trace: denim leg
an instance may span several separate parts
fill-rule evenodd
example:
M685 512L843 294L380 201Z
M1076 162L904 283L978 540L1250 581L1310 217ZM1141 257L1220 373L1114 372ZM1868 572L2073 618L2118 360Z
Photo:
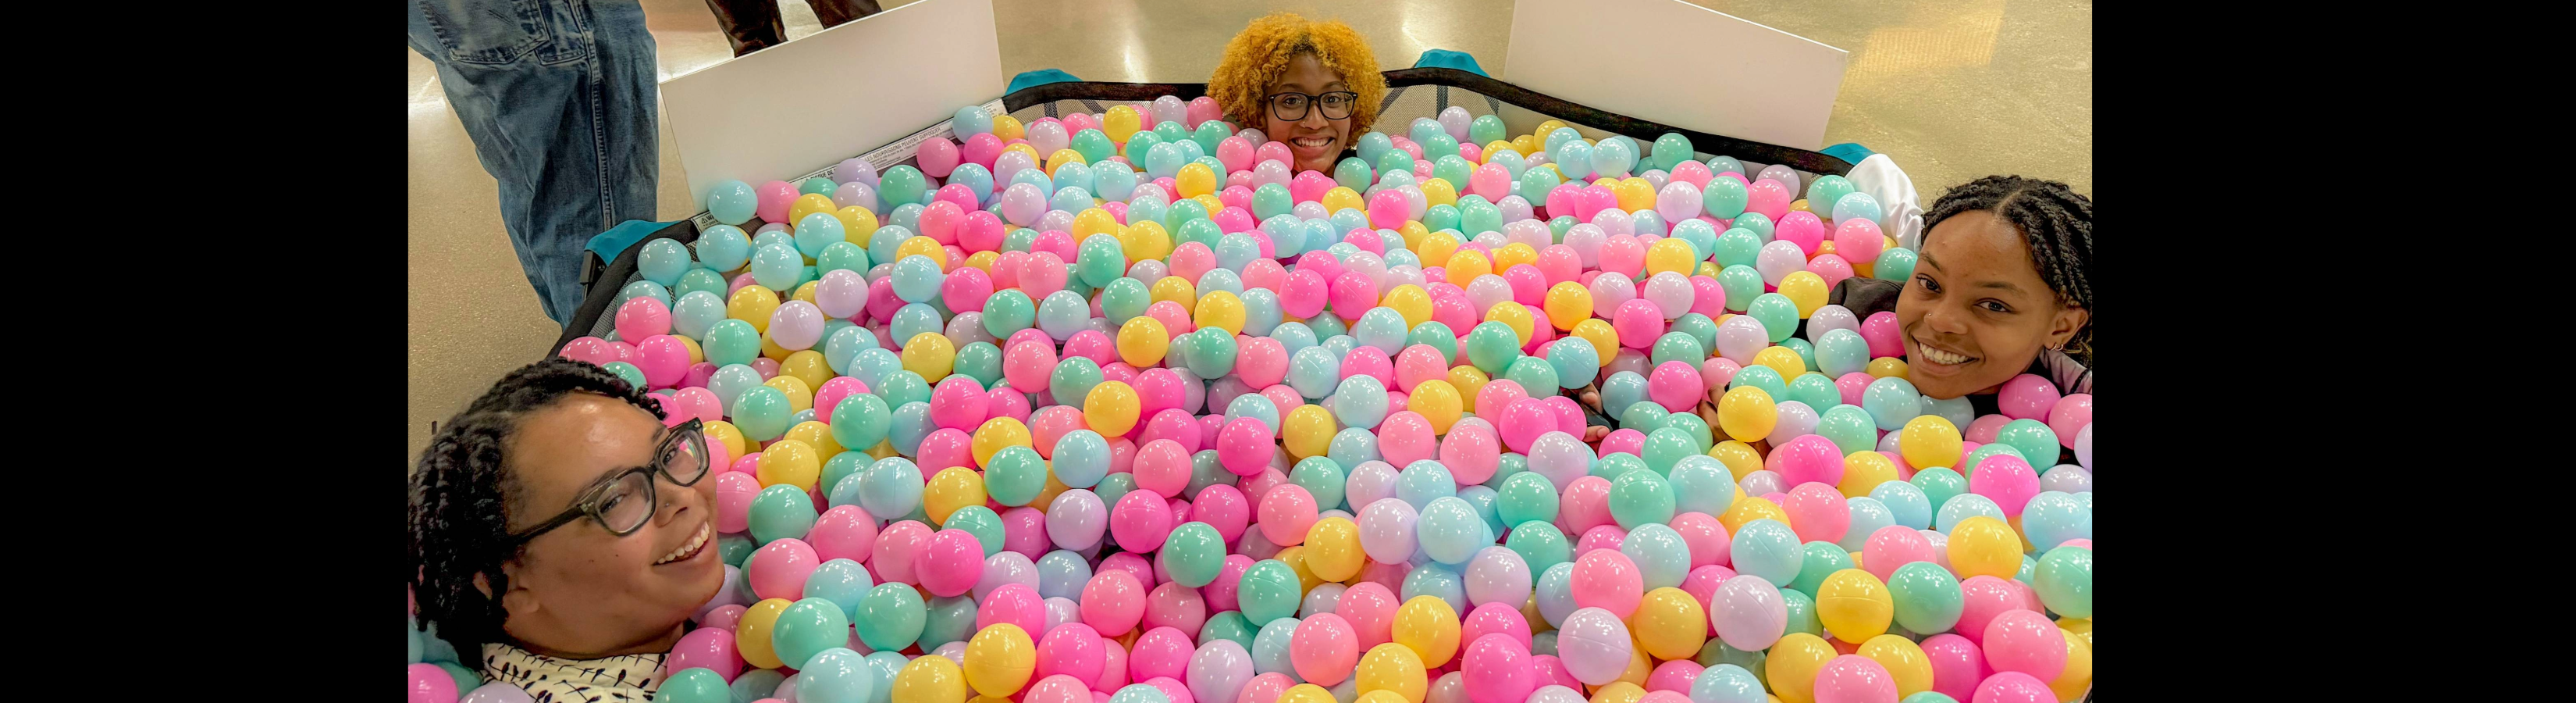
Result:
M654 50L639 4L631 0L412 0L409 45L436 64L447 96L476 147L478 160L498 182L499 205L517 256L548 317L562 324L575 314L585 293L580 282L584 246L590 238L626 219L653 219L658 163Z

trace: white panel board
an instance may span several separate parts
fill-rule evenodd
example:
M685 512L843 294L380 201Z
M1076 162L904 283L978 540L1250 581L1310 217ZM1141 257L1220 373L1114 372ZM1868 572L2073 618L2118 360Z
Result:
M1678 0L1517 0L1502 80L1534 91L1611 112L1715 134L1810 150L1822 148L1824 133L1848 58L1847 51ZM1627 60L1665 66L1671 49L1682 49L1692 56L1680 73L1689 79L1676 81L1671 70L1604 71L1601 41L1616 41ZM1672 39L1648 50L1645 36Z
M921 0L670 79L660 84L664 113L670 121L695 207L703 211L708 188L720 181L792 180L945 122L959 106L990 103L1004 87L991 0Z

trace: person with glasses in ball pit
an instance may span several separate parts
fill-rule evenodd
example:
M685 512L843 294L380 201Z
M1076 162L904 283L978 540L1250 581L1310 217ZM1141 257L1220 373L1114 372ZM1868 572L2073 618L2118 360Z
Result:
M1369 130L1388 89L1371 50L1358 33L1342 21L1312 21L1292 13L1277 13L1254 20L1228 43L1223 59L1209 81L1206 93L1226 109L1226 118L1240 125L1257 127L1267 138L1287 144L1293 156L1292 171L1314 170L1330 175L1339 159L1355 156L1356 137Z
M540 701L645 700L667 674L661 666L696 611L716 597L726 576L716 540L716 503L705 436L696 418L666 427L657 401L601 367L557 357L515 370L441 427L410 478L409 557L421 568L411 581L421 620L464 653L478 654L484 676L525 689Z

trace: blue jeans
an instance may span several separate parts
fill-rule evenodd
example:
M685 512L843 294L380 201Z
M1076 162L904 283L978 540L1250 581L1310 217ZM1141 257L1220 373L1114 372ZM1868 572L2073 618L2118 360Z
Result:
M560 325L576 314L585 293L580 281L587 239L626 220L654 220L658 175L656 49L637 0L411 0L408 46L434 63L448 99L476 147L481 165L497 180L504 223L529 282L536 290L545 313Z

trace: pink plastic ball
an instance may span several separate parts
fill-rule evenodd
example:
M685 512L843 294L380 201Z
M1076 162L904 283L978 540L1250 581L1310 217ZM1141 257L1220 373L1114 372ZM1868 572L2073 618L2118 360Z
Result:
M1576 559L1569 586L1573 601L1578 608L1600 608L1623 620L1636 610L1644 593L1643 574L1627 556L1614 550L1595 550Z
M1080 602L1083 621L1093 629L1110 636L1123 635L1134 629L1141 620L1144 612L1147 589L1134 574L1124 570L1104 570L1095 574L1082 591Z
M2093 398L2091 394L2080 393L2062 396L2052 407L2048 413L2046 421L2062 446L2072 449L2082 429L2093 422Z
M1048 631L1037 643L1036 664L1032 677L1042 679L1054 675L1066 675L1085 682L1098 680L1105 658L1104 639L1095 628L1086 623L1079 622L1065 624Z
M1333 612L1350 627L1356 642L1356 651L1364 652L1391 640L1394 617L1401 604L1394 590L1380 583L1364 582L1345 589Z
M1681 536L1690 553L1690 564L1694 569L1714 565L1730 565L1731 536L1716 518L1704 513L1682 512L1675 515L1668 526Z
M1151 552L1160 547L1176 524L1169 505L1162 496L1151 491L1130 491L1111 508L1109 531L1120 547L1131 553Z
M1600 456L1606 456L1613 453L1624 453L1642 456L1642 449L1645 438L1645 434L1634 428L1622 428L1611 432L1605 436L1600 445Z
M2035 468L2021 458L2007 454L1994 454L1985 458L1968 473L1969 492L1992 499L2003 511L2008 518L2019 516L2029 501L2042 490Z
M1859 331L1867 345L1873 358L1902 357L1905 353L1900 326L1894 313L1882 311L1865 318Z
M791 601L801 599L807 578L821 563L814 549L803 540L792 538L781 538L761 547L751 562L747 578L755 593L760 599L783 598Z
M1217 437L1216 446L1219 461L1222 467L1239 476L1255 475L1266 466L1276 452L1275 433L1269 425L1258 418L1241 417L1225 424Z
M848 559L864 563L869 559L879 535L876 520L857 504L833 506L821 515L805 539L812 548L818 560Z
M1357 638L1350 624L1340 616L1332 613L1318 613L1307 618L1295 627L1289 652L1292 666L1300 677L1311 683L1327 687L1337 685L1353 673L1359 654Z
M1813 690L1815 703L1897 703L1898 690L1891 674L1879 662L1854 654L1844 654L1831 659L1819 673Z
M1979 685L1991 672L1979 647L1959 634L1943 633L1924 638L1920 645L1931 665L1933 676L1932 690L1964 702L1971 700Z
M457 703L459 694L454 677L442 667L433 663L420 663L408 665L408 702L413 703Z

